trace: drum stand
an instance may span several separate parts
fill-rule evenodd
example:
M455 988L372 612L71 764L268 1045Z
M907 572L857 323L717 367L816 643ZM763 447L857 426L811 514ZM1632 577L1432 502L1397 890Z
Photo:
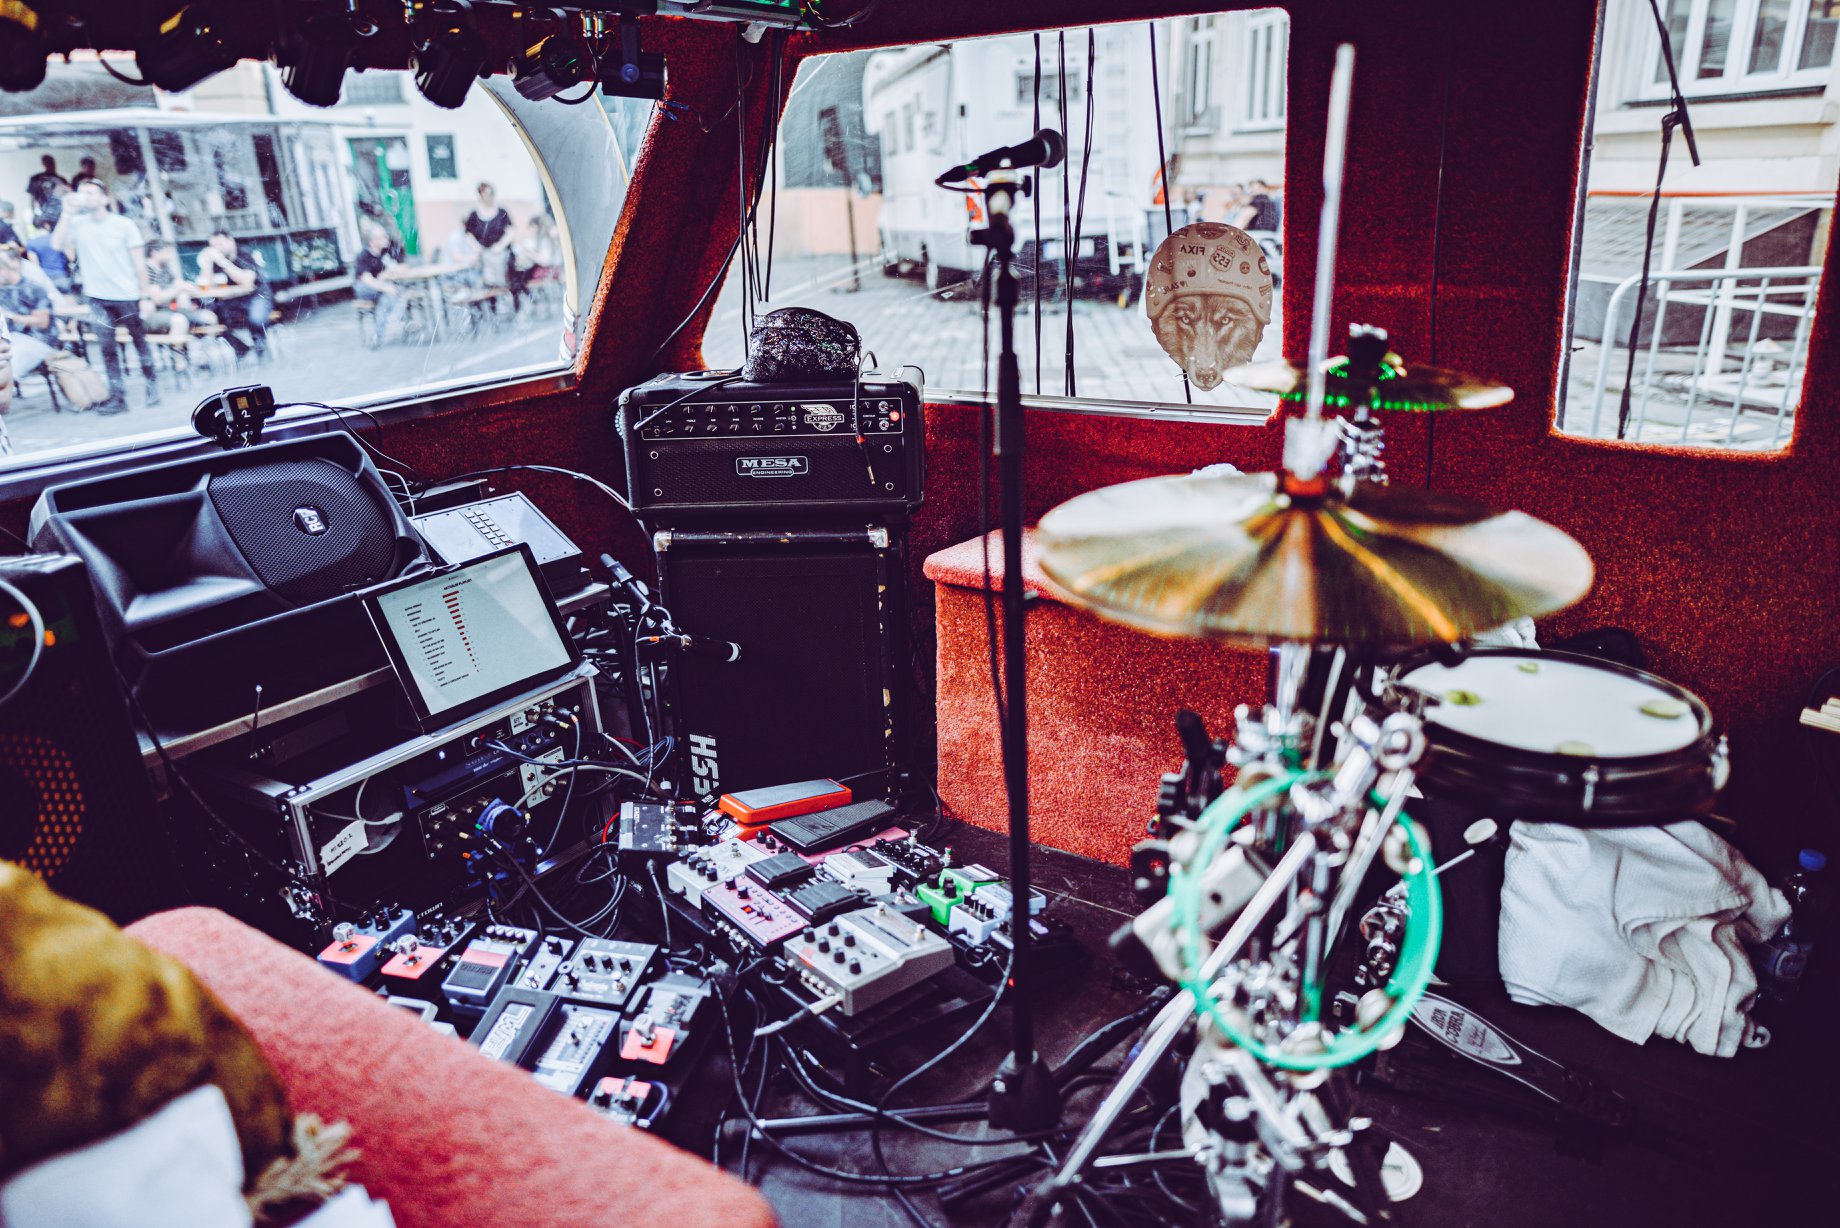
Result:
M1340 724L1345 751L1329 778L1298 784L1268 810L1257 843L1272 848L1289 838L1282 855L1201 964L1199 981L1210 985L1236 961L1258 949L1258 937L1284 903L1276 946L1301 933L1306 993L1315 989L1361 880L1383 850L1410 785L1423 740L1417 717L1395 713L1378 722L1363 712ZM1205 1169L1230 1223L1256 1223L1256 1187L1266 1188L1268 1204L1280 1185L1324 1166L1331 1152L1346 1152L1357 1183L1352 1197L1345 1185L1311 1191L1364 1223L1390 1222L1391 1210L1378 1184L1378 1157L1359 1145L1363 1122L1326 1111L1313 1094L1326 1080L1290 1076L1299 1093L1287 1098L1269 1071L1246 1051L1223 1043L1204 1024L1197 1036L1198 1052L1185 1079L1189 1098L1210 1097L1217 1124L1189 1152ZM1320 719L1302 707L1320 659L1307 644L1282 643L1273 650L1272 700L1255 718L1245 706L1239 710L1237 737L1225 753L1242 771L1281 771L1318 759L1316 730L1331 723L1328 711ZM1190 1030L1199 1004L1185 988L1157 1014L1131 1062L1103 1099L1055 1174L1030 1195L1029 1224L1044 1225L1098 1157L1099 1147L1158 1065ZM1346 656L1334 653L1322 690L1329 702L1346 694L1334 684ZM1171 1158L1163 1155L1107 1157L1105 1167ZM1386 803L1372 809L1367 798L1384 779ZM1249 1168L1259 1150L1275 1163L1269 1172ZM1297 820L1295 835L1283 830L1287 815Z

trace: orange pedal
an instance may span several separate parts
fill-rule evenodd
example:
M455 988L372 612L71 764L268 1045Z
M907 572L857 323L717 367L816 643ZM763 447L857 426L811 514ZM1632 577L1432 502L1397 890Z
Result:
M779 819L807 814L847 804L853 799L849 787L829 779L819 779L722 795L718 802L718 808L745 826L760 826Z

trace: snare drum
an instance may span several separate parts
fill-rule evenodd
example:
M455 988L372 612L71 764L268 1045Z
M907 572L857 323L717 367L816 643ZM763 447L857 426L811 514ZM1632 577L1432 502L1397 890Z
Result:
M1492 817L1595 826L1662 824L1709 811L1727 775L1724 742L1713 734L1711 712L1698 697L1673 683L1636 669L1583 656L1516 649L1477 649L1453 667L1415 656L1394 669L1395 684L1433 697L1425 715L1429 751L1418 775L1424 794L1460 802Z

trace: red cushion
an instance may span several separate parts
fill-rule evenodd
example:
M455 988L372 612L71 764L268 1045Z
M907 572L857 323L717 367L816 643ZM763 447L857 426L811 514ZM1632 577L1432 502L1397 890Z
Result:
M463 1042L436 1034L417 1019L317 966L313 961L214 909L186 908L150 916L128 927L128 934L186 964L246 1025L287 1086L295 1111L349 1121L361 1156L350 1172L373 1196L387 1201L400 1228L450 1228L466 1224L515 1224L532 1228L700 1228L771 1228L776 1219L758 1193L701 1160L641 1131L606 1122L575 1101L536 1084L526 1073L485 1058Z

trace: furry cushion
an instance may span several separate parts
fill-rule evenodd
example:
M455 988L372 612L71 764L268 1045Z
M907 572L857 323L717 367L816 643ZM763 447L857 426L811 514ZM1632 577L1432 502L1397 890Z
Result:
M35 1160L91 1142L139 1121L185 1092L210 1082L223 1090L242 1149L244 1170L253 1181L274 1161L293 1155L292 1120L284 1090L270 1065L238 1022L182 965L125 935L100 913L61 898L31 873L0 861L0 1179Z

